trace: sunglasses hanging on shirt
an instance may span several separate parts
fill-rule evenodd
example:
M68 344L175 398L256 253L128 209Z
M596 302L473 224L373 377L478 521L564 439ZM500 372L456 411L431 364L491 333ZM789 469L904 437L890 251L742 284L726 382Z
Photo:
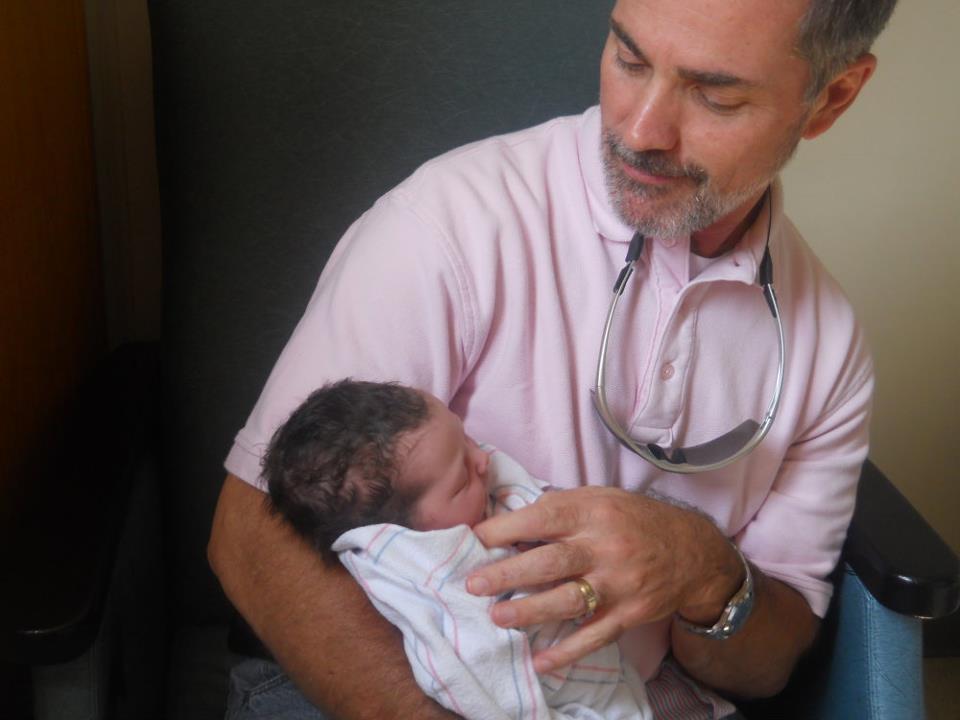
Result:
M611 330L617 306L642 252L645 239L638 231L631 240L624 266L620 272L613 289L613 295L604 326L597 366L596 387L592 394L595 408L606 428L627 448L658 468L668 472L688 474L708 471L721 468L745 456L758 446L772 426L779 406L783 386L785 362L784 332L773 284L773 269L769 246L773 212L772 195L768 186L767 192L768 212L768 226L764 253L759 266L757 284L762 291L774 321L779 347L778 371L775 389L766 412L761 420L748 419L726 433L704 443L687 447L666 448L654 443L646 443L632 437L611 412L606 400L606 378L607 352L611 337Z

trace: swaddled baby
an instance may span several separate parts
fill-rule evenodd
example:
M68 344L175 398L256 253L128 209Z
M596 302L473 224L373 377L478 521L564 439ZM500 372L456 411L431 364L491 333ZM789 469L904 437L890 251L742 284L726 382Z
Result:
M498 628L489 617L493 599L468 594L464 581L471 571L514 551L484 548L470 528L492 513L507 512L533 502L546 487L505 454L489 446L480 446L465 433L460 419L433 395L397 384L345 380L316 390L275 433L264 459L264 472L272 507L328 559L335 553L362 587L378 610L403 632L406 653L420 688L442 705L469 720L509 718L651 719L642 682L612 643L569 667L538 676L533 669L532 653L560 641L576 628L573 622L549 623L521 630Z

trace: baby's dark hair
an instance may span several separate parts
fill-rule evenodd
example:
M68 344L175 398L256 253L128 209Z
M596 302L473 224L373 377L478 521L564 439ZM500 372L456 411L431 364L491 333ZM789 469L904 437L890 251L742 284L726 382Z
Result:
M424 396L412 388L395 383L377 383L346 379L323 387L313 392L274 434L263 461L263 475L267 482L271 509L283 516L301 536L305 538L328 559L332 557L330 547L340 534L356 527L385 522L409 525L411 508L417 498L408 493L395 492L394 482L398 474L397 439L421 426L430 413Z

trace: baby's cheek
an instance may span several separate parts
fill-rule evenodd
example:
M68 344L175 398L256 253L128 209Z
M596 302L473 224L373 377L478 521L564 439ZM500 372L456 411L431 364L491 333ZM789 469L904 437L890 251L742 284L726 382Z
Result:
M470 526L475 525L482 521L487 517L488 507L487 497L486 494L478 504L474 519Z

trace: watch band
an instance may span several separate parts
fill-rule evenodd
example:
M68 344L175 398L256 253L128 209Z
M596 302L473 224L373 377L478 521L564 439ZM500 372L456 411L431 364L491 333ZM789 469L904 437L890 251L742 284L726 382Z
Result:
M743 565L745 574L744 582L728 602L716 623L709 628L689 622L678 615L678 619L682 627L689 632L713 639L724 640L730 637L743 627L752 612L754 601L754 585L750 565L738 547L733 545Z

